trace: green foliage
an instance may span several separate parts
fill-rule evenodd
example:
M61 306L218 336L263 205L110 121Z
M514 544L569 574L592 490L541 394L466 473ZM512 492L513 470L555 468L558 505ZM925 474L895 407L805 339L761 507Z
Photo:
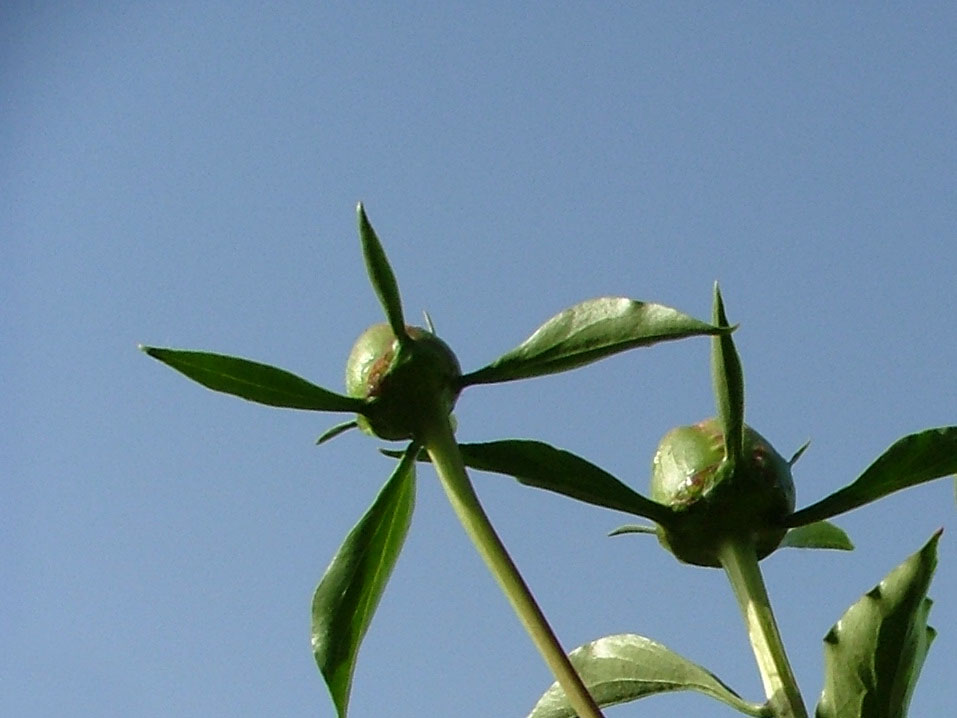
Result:
M312 602L312 645L316 661L325 679L340 718L346 716L353 675L358 651L386 585L408 532L414 505L415 485L414 457L418 447L411 446L371 506L347 536L319 583Z
M870 465L854 482L814 504L792 514L785 523L790 526L797 526L832 517L877 500L896 491L957 473L957 425L930 429L906 436L898 440Z
M510 476L523 485L546 490L594 505L640 516L667 523L672 517L668 509L636 492L607 472L573 453L559 449L539 441L513 439L482 443L467 443L458 445L467 468ZM429 461L428 456L420 452L420 460ZM395 457L395 452L385 452Z
M398 284L378 237L360 203L356 214L365 267L388 323L370 328L357 342L347 368L347 396L320 387L285 370L246 359L200 351L141 347L147 354L210 389L271 406L355 414L355 418L333 426L318 438L320 444L357 425L380 438L413 440L405 452L386 452L400 461L375 500L344 541L318 585L312 604L312 639L315 656L340 718L345 718L358 651L407 535L415 502L415 460L430 460L460 520L558 680L534 708L530 718L601 718L599 708L681 689L701 692L753 717L806 718L806 712L781 643L757 561L778 547L853 549L849 536L826 519L908 487L957 473L957 425L929 429L899 439L848 486L796 512L791 470L807 443L786 462L763 437L745 424L744 375L719 287L714 286L712 323L703 322L667 306L619 297L603 297L581 302L552 317L515 348L484 367L463 375L452 350L429 330L406 326ZM745 702L710 672L645 637L626 634L597 639L566 656L481 507L464 468L513 476L517 481L589 504L649 519L656 525L626 525L610 534L652 533L681 560L725 569L744 616L768 700L762 704ZM712 336L711 368L718 417L667 433L653 461L651 499L587 460L539 441L513 439L460 445L454 439L449 413L463 387L536 377L578 368L633 348L700 335ZM934 631L925 625L931 601L925 596L935 567L938 535L851 608L826 637L826 680L816 718L903 718Z
M888 574L878 585L850 607L825 637L825 685L816 712L817 718L904 718L922 665L936 633L926 621L932 603L927 594L937 561L938 530L925 546Z
M287 371L268 365L237 357L203 352L140 346L144 352L210 389L240 397L258 403L279 407L319 411L338 411L353 412L362 410L363 402L319 387Z
M710 672L662 645L640 635L623 634L604 637L584 645L571 652L570 659L598 704L603 708L620 704L656 694L684 691L696 691L718 700L749 716L763 717L770 715L767 707L745 701ZM556 683L547 690L527 718L575 718L575 713L570 707L560 686Z
M837 526L829 522L823 520L795 528L789 529L782 542L780 547L831 549L851 551L855 547L845 532Z
M744 427L744 383L741 362L730 333L725 333L712 338L712 374L718 414L718 419L724 435L725 461L733 468L741 457ZM714 289L713 314L712 320L715 325L723 328L729 326L721 293L716 282Z
M621 297L603 297L585 301L561 312L547 321L521 344L482 369L466 374L462 379L463 386L485 383L502 382L540 376L574 369L629 349L700 335L712 335L725 331L663 305L637 301Z
M854 546L850 539L844 531L834 524L824 521L788 530L780 545L781 548L789 547L793 548L816 549L853 550ZM658 532L654 526L639 524L628 524L611 531L608 536L616 536L630 534L649 534L654 535Z
M393 271L378 237L368 219L361 202L357 207L357 213L360 241L368 275L374 290L383 308L394 335L402 344L407 337L398 285Z

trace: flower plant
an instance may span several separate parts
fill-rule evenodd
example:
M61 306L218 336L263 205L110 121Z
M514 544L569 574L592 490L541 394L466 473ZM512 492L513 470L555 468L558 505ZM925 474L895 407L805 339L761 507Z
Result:
M361 333L347 361L345 394L330 391L277 367L234 356L145 346L143 351L206 387L270 406L356 415L319 436L319 444L355 427L378 439L408 442L402 451L384 451L399 461L374 501L343 542L319 582L312 603L312 642L315 659L328 687L339 718L345 718L359 648L407 534L414 505L417 461L430 461L457 516L556 679L534 707L529 718L599 718L602 708L670 690L697 690L753 717L805 718L808 714L781 641L758 562L780 547L852 549L848 535L827 520L896 491L957 472L957 425L925 430L898 440L849 485L796 512L792 469L807 444L786 461L762 435L744 423L744 376L717 284L711 323L658 304L611 296L587 300L556 314L516 347L480 369L464 373L452 349L438 337L427 314L425 328L406 325L396 278L361 204L357 208L359 236L368 275L387 319ZM511 476L523 484L650 520L652 524L629 524L611 534L652 533L680 562L724 569L741 609L766 693L764 702L747 702L709 671L642 635L624 634L599 638L566 654L479 502L465 468ZM650 499L585 459L539 441L510 439L481 443L458 443L451 411L464 388L530 378L574 369L629 349L706 334L711 337L717 416L666 433L652 461ZM852 607L825 637L825 684L816 711L817 718L872 718L903 716L935 631L926 624L930 603L927 593L936 562L939 532Z

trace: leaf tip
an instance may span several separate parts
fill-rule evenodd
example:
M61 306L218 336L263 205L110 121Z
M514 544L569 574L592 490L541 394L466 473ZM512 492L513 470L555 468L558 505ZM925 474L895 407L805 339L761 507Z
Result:
M435 327L432 319L430 315L427 310L423 310L423 315L426 326L429 332L434 335L436 334Z
M809 440L799 447L787 462L789 467L793 467L796 462L801 458L812 442Z
M352 420L334 426L327 430L317 438L315 445L321 445L336 437L344 432L358 427L358 421Z

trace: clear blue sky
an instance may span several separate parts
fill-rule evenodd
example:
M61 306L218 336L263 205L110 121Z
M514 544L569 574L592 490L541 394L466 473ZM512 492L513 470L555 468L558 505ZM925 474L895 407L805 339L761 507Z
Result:
M7 716L334 716L308 645L310 595L333 553L391 469L375 442L355 432L319 449L312 441L338 417L269 409L208 392L137 352L137 342L214 350L273 362L337 390L352 339L381 315L364 275L354 225L354 203L363 200L393 262L410 317L426 309L468 370L509 349L551 314L581 299L610 293L658 301L707 317L713 280L721 281L747 377L747 419L787 455L810 437L814 442L796 470L799 507L848 482L897 437L925 427L957 423L957 84L957 11L952 3L846 4L611 3L280 3L6 2L0 13L0 367L5 429L0 433L0 714ZM352 702L353 716L523 716L552 680L456 522L430 471L422 470L411 535L360 655ZM760 699L760 683L730 590L719 571L681 566L647 537L605 537L628 518L528 489L500 477L474 476L487 508L567 647L618 631L647 634L708 667L749 699ZM456 410L461 440L536 437L584 455L643 490L656 441L668 428L712 415L706 340L631 353L567 375L467 391ZM799 680L811 704L822 686L822 636L851 602L944 526L931 622L941 630L913 702L913 715L947 715L957 703L957 515L951 482L941 480L839 518L859 547L855 553L779 551L762 564ZM733 711L698 695L676 695L611 710L609 716L732 716Z

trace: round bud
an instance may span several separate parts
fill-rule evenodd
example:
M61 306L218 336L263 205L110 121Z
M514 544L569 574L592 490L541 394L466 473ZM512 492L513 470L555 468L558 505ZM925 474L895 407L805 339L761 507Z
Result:
M697 565L719 566L718 549L728 539L753 543L759 558L763 558L778 547L786 532L782 519L794 510L795 495L790 466L763 436L748 426L744 426L742 459L734 468L724 463L724 436L719 422L712 418L694 425L675 428L663 436L652 462L651 498L674 509L674 521L657 529L658 540L681 561Z
M413 438L418 432L423 422L433 417L437 407L445 414L451 412L459 391L457 380L462 373L457 359L447 344L426 329L412 326L405 327L410 340L402 345L397 341L388 323L375 324L361 334L352 348L346 367L346 389L350 396L368 400L367 410L358 417L358 424L363 431L383 439L394 440Z

